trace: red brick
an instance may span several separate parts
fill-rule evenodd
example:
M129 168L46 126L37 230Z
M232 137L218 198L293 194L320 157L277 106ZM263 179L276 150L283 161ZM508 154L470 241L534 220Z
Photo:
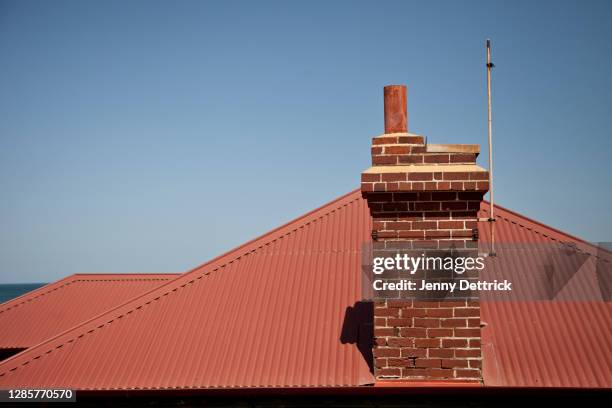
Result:
M386 307L396 308L400 308L411 307L412 305L412 300L408 299L409 300L387 300L386 303Z
M397 155L402 154L406 154L410 153L410 147L408 146L384 146L384 154L395 154Z
M451 154L450 157L450 163L475 163L476 159L476 155L474 154Z
M414 239L419 238L425 238L424 231L413 231L415 230L408 231L400 230L402 231L398 231L398 237L401 238L410 238Z
M421 136L399 136L398 138L398 142L400 143L415 144L424 144L424 138Z
M440 326L440 319L434 318L416 318L415 316L414 321L414 326L416 327L435 328Z
M481 192L461 192L459 193L458 194L458 199L460 200L473 201L478 201L478 205L479 204L483 197L483 193Z
M469 347L474 348L480 348L481 346L481 340L479 339L470 339L469 342Z
M374 331L374 336L378 337L382 337L393 336L397 335L398 329L396 328L375 328Z
M378 327L383 327L387 326L385 317L375 317L374 320L374 325Z
M397 238L397 232L395 231L378 231L377 235L379 236L377 237L381 239L386 238Z
M417 202L415 203L414 204L414 210L419 211L440 211L440 203L438 202Z
M385 226L385 229L390 230L412 230L413 228L412 223L410 222L387 222Z
M477 221L464 221L465 225L465 229L470 229L477 228L478 224Z
M391 337L393 338L388 338L387 341L388 346L393 347L410 347L410 348L414 347L414 339L410 338L402 338L404 337L399 338Z
M373 183L361 183L361 191L368 192L374 191Z
M412 319L410 318L393 318L389 317L387 320L387 325L391 327L407 327L412 326Z
M455 356L458 358L468 358L473 357L471 358L480 357L481 353L480 349L456 349L455 352Z
M468 319L468 322L467 327L476 328L476 327L480 327L480 318L470 318L472 319Z
M377 182L381 180L381 178L380 174L374 174L366 173L362 173L361 176L361 181L364 182Z
M413 303L413 307L416 308L422 308L426 309L431 308L435 308L440 306L440 302L432 300L426 300L420 301L414 300Z
M405 358L389 358L388 361L388 365L391 367L412 367L414 366L412 360Z
M440 337L452 337L453 333L453 330L449 328L429 328L431 329L427 329L427 337L431 338Z
M409 173L408 176L408 180L411 181L429 181L433 180L433 173L427 172L420 172L418 173Z
M441 306L449 308L465 307L467 304L465 300L445 300L441 302Z
M423 155L408 155L404 156L399 156L399 160L398 158L400 164L422 164L423 162Z
M481 360L471 359L466 361L469 361L469 367L472 368L476 368L480 369L482 366L482 362Z
M424 160L425 163L449 163L449 155L447 154L434 154L432 155L425 155Z
M389 317L399 317L399 308L376 308L374 313L376 317L384 317L382 316Z
M452 370L448 369L433 368L430 368L426 369L426 377L443 378L451 378L453 374Z
M432 230L427 230L429 231L425 231L425 237L426 239L443 238L448 238L452 237L450 231Z
M454 350L450 348L441 348L439 349L428 349L428 355L429 357L440 358L452 358L454 355Z
M472 238L473 236L473 232L470 230L455 230L451 231L451 236L454 238Z
M386 183L374 183L374 191L380 191L378 192L385 191L386 191Z
M470 173L466 172L444 172L443 176L443 180L469 180Z
M427 333L426 329L424 328L400 328L399 330L400 336L405 337L426 337Z
M467 208L467 203L464 201L447 201L441 203L441 208L443 211L446 210L466 210ZM463 228L463 226L460 227Z
M453 315L453 309L451 308L429 308L431 309L426 309L426 313L428 317L452 317Z
M397 144L398 142L398 138L396 137L377 137L372 139L372 144L375 145L393 144Z
M387 366L387 359L385 358L376 358L375 357L374 362L375 367L380 368L388 367Z
M403 369L402 370L402 377L405 378L417 378L415 377L421 378L426 377L427 373L426 369L409 368L405 368Z
M480 309L478 308L455 308L454 311L454 316L457 317L479 317L480 315Z
M455 336L458 337L480 337L480 329L454 329L455 331Z
M443 211L435 211L431 212L427 212L425 213L427 218L431 220L445 220L450 219L451 215L451 212L447 211L441 212Z
M419 348L439 348L440 346L440 339L417 338L416 340L415 338L415 346Z
M384 173L380 176L382 177L382 181L406 181L406 174L404 173Z
M415 308L411 306L410 308L403 308L401 309L401 313L402 317L426 317L427 313L425 309Z
M442 339L442 347L445 348L463 347L467 347L468 343L466 339Z
M407 193L404 192L400 193L395 193L393 197L395 201L414 201L418 199L419 193L411 192L413 193Z
M397 348L375 348L374 347L373 352L374 357L400 357L400 350Z
M442 359L441 363L441 367L446 368L455 368L459 367L462 368L467 368L469 365L468 360L458 359Z
M470 172L469 175L469 180L488 180L489 178L489 173L485 171L486 172Z
M467 325L467 320L465 319L443 319L441 322L441 327L450 328L462 327L466 327Z
M393 165L397 164L398 160L397 156L381 156L375 155L377 156L372 156L372 164L375 165Z
M480 370L474 369L461 369L459 370L455 370L455 376L458 378L480 378L481 374L480 375Z
M464 228L464 221L439 221L437 226L441 229L460 229Z
M415 363L415 367L420 368L440 368L441 366L441 360L439 359L423 358L416 358Z
M427 356L427 352L428 350L424 348L402 348L401 351L401 356L404 357L425 357Z
M376 374L379 376L388 377L400 377L401 375L401 369L397 368L385 368L377 370Z
M412 228L414 229L425 230L436 229L437 227L437 222L435 221L415 221L413 222L412 223Z

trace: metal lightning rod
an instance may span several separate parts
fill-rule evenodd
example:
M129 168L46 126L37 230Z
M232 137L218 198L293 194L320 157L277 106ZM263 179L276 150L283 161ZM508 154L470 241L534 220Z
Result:
M490 215L488 221L490 225L490 234L491 238L490 249L490 256L495 256L495 234L494 201L493 178L492 136L492 113L491 90L491 75L494 65L491 60L491 39L486 39L486 52L487 82L488 110L488 141L489 153L488 157L489 171L489 182L490 204Z

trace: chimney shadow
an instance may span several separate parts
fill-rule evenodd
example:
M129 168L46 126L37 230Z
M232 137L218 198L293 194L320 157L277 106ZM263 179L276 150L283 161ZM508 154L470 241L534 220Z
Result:
M358 301L352 306L346 308L340 339L342 344L355 344L368 366L371 373L374 373L373 356L372 348L373 346L373 321L374 311L373 302Z

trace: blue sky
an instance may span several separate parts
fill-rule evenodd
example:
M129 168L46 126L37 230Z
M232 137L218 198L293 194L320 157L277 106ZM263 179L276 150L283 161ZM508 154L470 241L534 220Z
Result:
M409 88L409 128L434 143L479 143L486 153L486 112L484 40L492 37L494 63L494 136L496 201L515 211L591 241L609 241L612 226L610 180L612 96L611 58L612 36L612 3L603 1L549 2L453 1L303 2L1 1L0 6L0 118L0 283L50 281L77 272L181 272L359 186L359 173L369 165L369 140L383 131L382 86L405 82Z

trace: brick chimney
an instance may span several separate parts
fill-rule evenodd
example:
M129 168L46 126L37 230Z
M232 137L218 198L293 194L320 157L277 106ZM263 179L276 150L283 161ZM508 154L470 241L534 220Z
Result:
M488 172L476 164L476 158L479 153L479 145L427 144L423 136L407 133L406 85L391 85L384 88L385 118L385 133L372 139L372 166L361 174L361 191L368 204L372 218L372 240L386 244L409 243L415 248L440 248L446 244L457 248L477 248L477 213L484 195L488 190ZM480 308L477 300L453 300L427 301L403 300L376 300L374 306L374 367L377 380L441 380L482 381L481 362Z

